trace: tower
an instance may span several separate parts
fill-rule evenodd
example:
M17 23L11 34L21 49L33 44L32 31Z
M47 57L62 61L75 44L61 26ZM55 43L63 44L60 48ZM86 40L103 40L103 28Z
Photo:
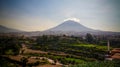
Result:
M110 44L108 39L107 44L107 54L105 56L105 60L112 60L110 48Z
M107 44L108 55L109 54L111 54L110 47L110 43L108 39Z

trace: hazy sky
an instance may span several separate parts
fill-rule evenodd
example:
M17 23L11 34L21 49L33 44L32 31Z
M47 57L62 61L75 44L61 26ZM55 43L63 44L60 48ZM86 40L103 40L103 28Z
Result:
M119 29L120 23L120 0L0 0L0 25L4 25L4 26L21 30L30 31L40 31L45 30L47 29L55 26L62 23L65 20L69 18L75 18L80 19L80 23L83 25L93 29L96 29L108 31L116 31L120 32L120 27Z

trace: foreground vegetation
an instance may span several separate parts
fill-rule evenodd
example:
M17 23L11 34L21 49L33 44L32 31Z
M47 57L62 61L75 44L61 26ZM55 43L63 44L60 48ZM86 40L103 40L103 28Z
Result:
M120 60L115 60L113 61L101 61L93 62L89 62L81 64L75 65L71 65L68 67L120 67L119 63L120 65Z
M51 64L46 59L42 59L42 60L35 58L40 61L36 61L33 63L28 63L30 57L45 57L53 60L54 61L53 65L54 65L58 62L62 64L63 65L67 65L71 67L119 67L119 65L118 65L120 60L110 61L104 61L104 56L107 52L107 46L106 48L107 41L108 39L111 40L112 47L109 49L112 49L114 47L119 47L119 36L116 37L116 36L112 38L118 38L117 40L115 39L112 40L108 38L104 36L94 36L90 34L86 34L86 36L78 36L80 37L71 36L61 35L63 36L46 35L34 37L16 36L0 36L0 59L1 57L0 63L0 67L8 67L29 66L33 66L45 64ZM24 53L25 49L23 51L22 46L22 44L24 44L26 45L28 49L39 51L44 51L47 53L33 53L35 52L29 53ZM17 56L20 55L24 57L21 57L19 61L17 60L11 59L10 56ZM118 45L113 45L113 44L117 44Z
M104 60L104 56L106 52L107 47L103 46L97 45L94 43L92 42L96 39L92 39L94 38L90 35L88 35L85 37L89 39L83 39L79 37L75 37L71 36L72 37L66 36L41 36L37 38L36 43L36 44L31 45L31 47L29 48L34 49L46 51L53 52L63 52L67 54L70 54L71 57L75 59L75 58L79 59L78 58L83 60L86 61L93 61L100 60ZM87 59L89 58L92 60Z

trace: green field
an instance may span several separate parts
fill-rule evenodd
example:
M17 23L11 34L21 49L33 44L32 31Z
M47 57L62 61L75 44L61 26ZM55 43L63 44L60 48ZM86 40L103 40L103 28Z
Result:
M100 49L106 51L107 51L107 44L106 46L100 45L88 44L73 44L72 46L85 47L95 48ZM112 49L112 47L109 48Z

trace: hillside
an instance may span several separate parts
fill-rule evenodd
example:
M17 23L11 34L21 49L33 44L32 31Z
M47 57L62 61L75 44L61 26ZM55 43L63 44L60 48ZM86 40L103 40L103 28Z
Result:
M22 31L15 29L10 28L0 25L0 33L4 33L17 32L22 32Z

